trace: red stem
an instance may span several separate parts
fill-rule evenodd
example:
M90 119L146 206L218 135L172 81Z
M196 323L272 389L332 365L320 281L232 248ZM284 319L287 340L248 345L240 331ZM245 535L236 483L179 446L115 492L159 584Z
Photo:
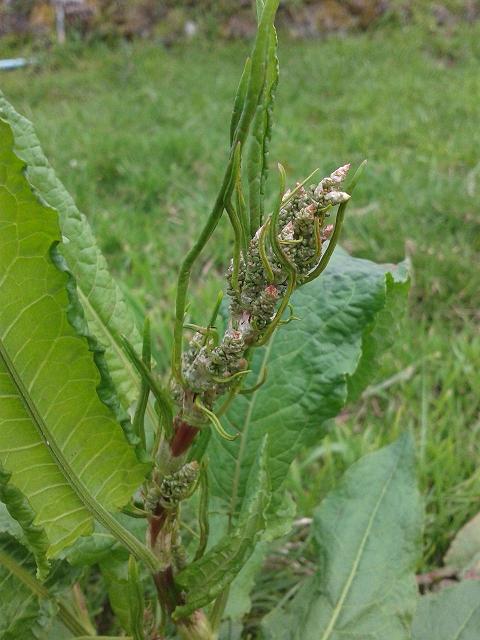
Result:
M173 457L178 457L185 453L191 445L199 430L198 428L191 425L177 416L174 420L174 434L170 443L170 449Z

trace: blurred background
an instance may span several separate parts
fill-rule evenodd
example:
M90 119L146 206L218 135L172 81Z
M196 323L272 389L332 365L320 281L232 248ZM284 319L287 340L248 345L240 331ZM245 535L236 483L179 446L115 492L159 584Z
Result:
M86 39L111 38L159 37L166 43L178 40L183 35L192 36L198 34L227 38L250 37L255 33L255 22L251 0L0 0L1 35L50 39L55 29L59 39L64 40L66 31ZM439 2L424 0L283 0L280 4L277 24L286 29L292 37L316 37L334 32L344 33L355 30L365 30L388 22L402 24L421 21L432 26L450 26L459 21L473 21L480 16L480 8L477 0L446 0Z
M454 532L480 510L480 312L479 261L480 243L480 2L475 0L283 0L278 15L281 72L270 161L284 163L292 183L319 167L323 175L348 162L370 161L348 214L341 243L355 255L386 263L410 258L414 270L408 314L399 341L382 362L374 385L338 419L327 438L295 463L289 482L301 516L308 516L348 465L364 453L391 441L399 432L409 428L416 436L420 479L427 509L424 559L419 571L438 566ZM88 0L80 1L0 0L0 87L16 108L34 122L46 154L96 231L99 242L127 295L139 310L148 309L157 330L159 360L167 363L176 268L215 198L227 156L229 116L236 85L256 27L251 0L131 0ZM220 228L196 271L192 317L201 324L217 293L232 241L227 223ZM267 571L260 580L274 579Z

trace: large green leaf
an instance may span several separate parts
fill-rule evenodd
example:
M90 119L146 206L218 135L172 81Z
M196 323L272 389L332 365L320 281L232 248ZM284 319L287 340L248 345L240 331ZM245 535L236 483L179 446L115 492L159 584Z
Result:
M189 565L176 576L176 582L185 592L185 604L175 610L174 615L179 618L187 615L209 603L225 590L239 573L253 552L260 533L264 530L266 523L265 512L269 502L269 480L266 467L267 440L265 438L259 449L257 459L252 468L245 501L236 526L233 531L225 534L203 557Z
M124 506L145 477L145 466L138 463L133 450L128 444L112 410L101 401L97 393L101 378L85 335L80 335L84 327L73 281L56 249L61 237L56 212L41 203L33 193L22 163L14 152L14 139L9 125L0 118L0 304L0 464L5 474L10 474L10 484L23 494L35 514L34 524L44 529L50 545L47 555L52 557L79 537L92 531L93 517L110 519L108 513Z
M477 640L480 636L480 581L466 580L457 585L443 589L439 593L422 597L418 606L413 625L413 640Z
M246 387L255 383L265 366L268 370L267 381L254 394L238 397L224 419L232 431L242 431L242 437L232 442L213 437L208 450L211 493L222 500L225 509L235 515L241 507L250 470L263 437L269 433L268 465L273 490L279 492L286 477L290 464L303 446L320 438L323 434L325 421L337 415L347 400L349 379L354 375L362 359L366 336L374 330L376 321L388 304L390 296L397 292L397 287L404 289L407 275L403 267L377 265L369 261L353 258L338 249L328 268L321 278L298 290L293 297L294 313L301 319L279 328L267 346L255 352L252 367L254 371L245 384Z
M421 543L422 511L415 480L413 447L410 438L404 436L395 443L363 458L349 469L337 488L325 499L315 515L313 529L318 552L318 573L307 580L293 600L287 606L268 615L263 624L266 638L280 640L378 640L409 640L412 615L415 610L417 600L414 570Z
M91 332L104 348L109 370L114 381L123 405L126 409L139 397L140 381L132 365L121 346L120 336L125 335L138 352L141 352L141 338L135 324L134 314L128 306L121 291L109 273L107 263L97 245L91 229L85 217L77 208L73 200L57 177L44 155L32 124L26 119L16 112L0 91L0 117L9 123L13 130L15 153L27 164L27 175L29 182L45 203L58 211L61 229L64 240L60 250L76 280L79 298L85 312Z

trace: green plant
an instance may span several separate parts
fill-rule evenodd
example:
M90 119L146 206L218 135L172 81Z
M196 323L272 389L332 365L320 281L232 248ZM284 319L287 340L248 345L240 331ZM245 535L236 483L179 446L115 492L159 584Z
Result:
M142 339L84 219L54 175L41 152L31 126L2 99L0 106L1 147L0 418L1 498L10 513L1 518L2 638L95 636L79 584L96 575L107 592L118 624L135 639L160 637L211 638L223 633L222 620L237 620L248 608L248 590L270 542L289 529L294 509L283 491L286 474L298 451L322 438L331 419L368 384L376 357L387 344L398 301L407 291L405 268L385 268L337 251L331 260L355 177L344 192L339 189L349 169L342 167L316 185L302 184L286 194L284 169L272 213L266 217L265 188L273 99L277 80L276 41L273 22L277 1L263 6L255 48L242 76L232 117L230 158L215 206L181 268L178 283L172 373L158 371L152 361L150 327L146 321ZM411 447L406 439L358 463L321 508L313 531L320 549L318 573L291 602L289 596L265 619L262 633L268 637L318 637L319 624L324 624L323 639L334 637L348 613L352 597L365 626L358 629L359 639L390 623L389 637L405 637L416 601L412 577L420 525ZM234 232L233 256L227 279L231 305L227 313L218 301L203 327L186 318L190 271L225 210ZM370 589L378 598L387 590L380 617L366 597L365 577L382 557L383 565ZM326 217L339 204L334 229L325 226ZM332 522L345 536L337 550ZM185 330L192 336L184 352ZM332 234L324 252L321 244Z

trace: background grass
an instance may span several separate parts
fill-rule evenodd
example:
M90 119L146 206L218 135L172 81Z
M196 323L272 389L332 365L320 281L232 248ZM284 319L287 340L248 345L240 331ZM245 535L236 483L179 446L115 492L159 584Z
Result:
M392 440L403 429L413 429L418 443L419 474L428 509L423 567L438 564L454 532L480 508L479 434L480 360L479 320L480 182L480 26L462 26L461 32L431 34L419 28L391 30L319 42L295 43L281 40L281 76L271 157L284 163L293 182L319 166L323 175L349 160L356 165L366 156L370 163L348 214L342 243L354 254L380 261L399 261L407 254L413 262L414 279L409 312L400 342L384 359L374 386L338 420L328 437L294 466L290 482L301 515L308 515L346 467L362 454ZM72 48L43 55L36 67L0 76L0 85L14 106L34 121L46 153L94 227L112 268L134 297L151 310L166 354L177 265L212 204L226 158L229 111L247 48L246 44L185 44L166 50L157 44L136 42L114 48ZM219 286L231 240L228 226L223 223L195 273L197 289L191 312L199 323L204 322Z

